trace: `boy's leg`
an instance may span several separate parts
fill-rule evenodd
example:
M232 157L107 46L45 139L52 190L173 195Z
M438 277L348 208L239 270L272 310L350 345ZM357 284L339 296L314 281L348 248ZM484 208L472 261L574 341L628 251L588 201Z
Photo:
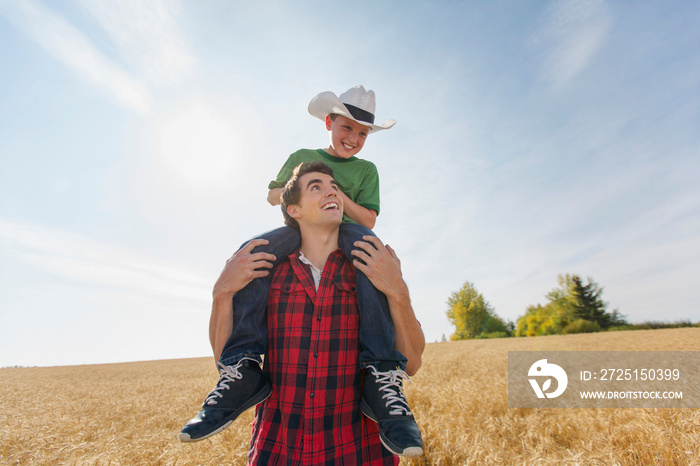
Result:
M386 296L381 292L377 290L366 275L356 268L356 287L360 320L359 340L361 345L360 364L362 368L378 364L382 361L397 361L400 368L405 371L406 363L406 358L394 348L395 334L392 320ZM351 250L358 249L353 245L357 241L365 241L361 238L366 235L376 236L370 229L359 224L343 223L340 228L339 244L345 255L352 261L355 257L351 255Z
M385 447L395 454L405 456L419 456L423 454L424 446L420 431L411 412L403 391L402 379L405 377L406 359L394 346L395 336L393 324L386 296L375 288L365 274L356 269L356 286L360 320L359 338L361 349L359 360L361 368L365 369L365 374L361 409L364 414L378 424L381 440ZM339 244L345 255L352 260L351 252L356 241L363 241L362 237L366 235L377 236L369 229L359 224L343 223L340 228Z
M220 368L220 378L216 387L210 392L198 414L185 425L179 437L182 442L198 441L212 436L226 428L243 412L266 399L271 394L271 386L261 370L262 356L267 348L266 308L272 272L267 277L257 278L233 297L234 320L232 333L225 346L218 364ZM284 260L300 246L300 234L290 227L282 227L259 236L253 239L263 238L268 240L269 244L256 247L252 252L267 252L276 256L275 266Z
M262 363L261 355L267 351L267 339L266 308L274 267L268 276L255 279L233 296L234 322L232 333L223 349L219 362L224 365L231 365L245 357L250 358ZM256 247L251 253L265 252L276 256L275 266L282 262L300 246L301 238L298 230L286 226L265 233L254 238L268 240L268 244Z

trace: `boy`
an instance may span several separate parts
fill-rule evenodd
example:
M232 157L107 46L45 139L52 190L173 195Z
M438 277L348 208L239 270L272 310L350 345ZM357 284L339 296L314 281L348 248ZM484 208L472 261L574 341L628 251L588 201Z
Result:
M283 227L261 235L246 245L229 260L245 262L254 280L234 295L231 305L213 306L210 332L215 358L219 361L220 373L219 383L206 399L201 411L182 429L180 441L198 441L220 432L243 412L266 399L271 394L271 388L261 371L262 354L267 350L266 308L270 285L269 269L283 261L301 245L299 231L289 227ZM391 119L380 125L374 125L375 94L357 85L337 97L331 92L323 92L311 100L308 110L312 115L324 121L330 134L330 146L325 150L300 150L291 155L274 181L269 186L268 201L275 206L280 203L279 196L293 169L302 162L324 161L333 170L345 208L344 222L340 227L338 244L347 258L351 258L355 243L367 235L374 236L371 230L379 212L379 188L376 167L370 162L354 157L362 149L368 135L372 132L391 128L396 122ZM407 359L394 348L394 330L386 297L375 289L367 277L358 270L356 288L360 319L360 367L366 369L361 411L377 423L392 452L399 455L406 449L423 447L422 439L405 433L418 430L402 391L396 393L385 383L407 372L412 375L414 368L406 367ZM389 405L398 398L405 408L398 410ZM231 322L233 309L236 315L235 324Z

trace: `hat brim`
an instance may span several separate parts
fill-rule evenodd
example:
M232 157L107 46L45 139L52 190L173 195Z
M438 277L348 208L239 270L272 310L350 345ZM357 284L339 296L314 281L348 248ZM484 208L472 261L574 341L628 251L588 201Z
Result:
M309 104L308 110L311 115L323 121L325 121L327 115L332 114L338 114L357 122L370 128L369 133L387 129L395 125L396 121L392 119L387 120L380 125L372 124L368 122L356 119L334 93L329 91L325 91L313 98Z

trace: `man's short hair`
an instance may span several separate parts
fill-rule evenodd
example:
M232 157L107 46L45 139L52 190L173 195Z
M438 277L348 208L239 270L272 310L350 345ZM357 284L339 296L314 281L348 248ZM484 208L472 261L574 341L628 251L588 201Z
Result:
M325 174L333 177L333 172L331 168L322 161L315 161L313 162L303 162L294 168L292 175L283 189L281 196L281 208L284 218L284 222L286 225L299 230L299 223L287 213L287 206L292 205L299 205L301 198L301 188L298 181L300 177L308 173L317 172Z

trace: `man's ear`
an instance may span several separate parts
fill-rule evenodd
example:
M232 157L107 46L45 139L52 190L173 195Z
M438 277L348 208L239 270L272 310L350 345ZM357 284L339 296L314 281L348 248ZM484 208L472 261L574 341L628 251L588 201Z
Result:
M298 205L292 204L287 206L287 212L289 216L295 219L299 219L300 213L299 215L300 208Z

